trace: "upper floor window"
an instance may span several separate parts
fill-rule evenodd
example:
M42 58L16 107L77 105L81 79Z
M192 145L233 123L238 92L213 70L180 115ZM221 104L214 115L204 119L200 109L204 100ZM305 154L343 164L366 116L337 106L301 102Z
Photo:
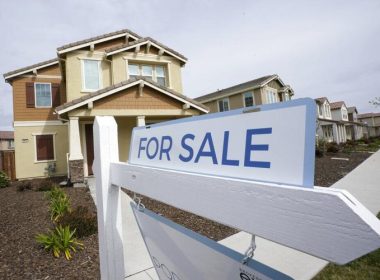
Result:
M254 105L254 101L253 94L252 92L247 92L243 94L244 98L244 106L247 107L252 106Z
M49 83L35 83L35 107L38 108L48 108L52 107L52 95L51 84Z
M285 98L284 99L285 101L289 101L290 99L290 94L289 93L285 93Z
M266 91L266 95L267 103L274 103L278 102L277 94L276 90L272 89L267 89Z
M345 108L343 108L341 109L342 113L342 119L344 120L348 120L348 116L347 109Z
M150 79L154 81L163 86L166 86L166 74L165 67L160 65L148 65L142 64L144 65L136 64L128 64L128 74L129 78L137 77L138 76L142 76Z
M82 62L83 83L83 90L92 91L94 91L100 89L101 85L100 80L100 62L99 60L95 60L83 59Z
M327 102L325 103L324 104L324 109L325 117L327 118L331 118L331 111L330 106Z
M227 98L225 98L220 100L219 99L218 104L219 112L221 112L228 111L229 109L229 99Z

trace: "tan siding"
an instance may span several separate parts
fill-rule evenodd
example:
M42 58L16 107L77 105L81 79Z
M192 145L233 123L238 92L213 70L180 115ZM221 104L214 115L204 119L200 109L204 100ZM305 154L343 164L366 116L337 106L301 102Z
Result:
M242 93L238 93L240 94L233 95L229 97L229 104L230 110L244 107L242 95Z
M112 95L95 102L94 105L94 109L178 109L182 108L182 103L174 99L146 86L143 89L143 95L139 97L139 89L137 85L131 88Z
M209 114L210 113L214 113L218 112L217 101L213 101L209 102L203 104L208 107L210 110Z
M272 88L274 88L278 90L280 90L282 87L280 83L276 80L272 80L274 81L269 82L267 85Z
M262 100L261 89L259 88L260 89L255 89L254 92L254 99L255 105L261 105L263 104Z
M50 120L57 120L57 115L53 114L55 108L26 108L26 82L39 82L56 83L60 83L60 79L44 78L22 78L16 80L12 82L13 90L13 101L14 117L14 121L27 121ZM65 91L61 95L61 104L65 99ZM64 87L62 88L60 89L64 91Z
M58 64L47 67L46 67L42 69L37 70L37 74L40 75L46 75L61 76L60 68Z

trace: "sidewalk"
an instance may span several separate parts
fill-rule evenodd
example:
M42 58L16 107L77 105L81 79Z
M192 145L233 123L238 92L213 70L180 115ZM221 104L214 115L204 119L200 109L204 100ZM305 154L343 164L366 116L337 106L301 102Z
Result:
M328 264L328 262L293 249L272 242L256 236L256 242L257 248L255 251L254 259L260 262L284 273L296 279L311 279ZM375 215L380 211L380 151L378 151L355 169L333 185L332 188L345 189L353 195ZM154 269L133 216L128 207L129 202L127 198L124 205L127 209L124 220L125 224L129 229L127 234L124 238L128 241L125 246L126 270L130 273L124 278L130 280L159 280L159 279ZM220 243L234 250L244 254L250 243L251 239L251 235L244 232L240 232L220 241ZM90 178L89 183L91 194L95 200L95 178Z

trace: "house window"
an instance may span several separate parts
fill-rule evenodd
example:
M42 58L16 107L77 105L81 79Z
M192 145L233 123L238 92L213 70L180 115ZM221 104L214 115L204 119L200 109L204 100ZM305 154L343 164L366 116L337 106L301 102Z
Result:
M166 71L164 66L160 65L146 65L132 64L128 64L128 74L129 78L133 78L138 76L142 76L150 79L154 81L163 86L166 86Z
M330 105L326 102L325 104L324 102L323 108L324 106L324 111L326 119L327 118L331 118L331 114Z
M273 89L267 89L266 92L267 103L269 103L269 104L278 102L277 94L275 90Z
M36 160L39 161L44 161L55 160L54 141L54 135L52 134L46 134L42 135L35 135L36 153Z
M51 84L49 83L35 83L35 100L36 108L48 108L52 107L52 99Z
M229 109L229 99L227 98L225 98L218 101L219 112L221 112L228 111Z
M14 140L8 140L8 149L14 149Z
M347 110L344 108L341 109L342 113L342 119L344 120L348 120L348 117Z
M246 107L253 106L254 104L253 93L251 92L248 92L244 93L244 106Z
M83 89L89 91L94 91L100 89L100 61L96 60L89 60L85 59L84 61L83 59Z
M290 100L290 96L289 93L285 93L285 101L289 101Z

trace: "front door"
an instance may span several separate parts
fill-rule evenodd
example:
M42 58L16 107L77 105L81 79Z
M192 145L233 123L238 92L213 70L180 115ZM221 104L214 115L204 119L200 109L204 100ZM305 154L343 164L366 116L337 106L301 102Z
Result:
M94 153L93 134L93 125L91 124L85 124L85 132L86 144L87 164L88 175L93 175L92 164L93 166L94 157Z

